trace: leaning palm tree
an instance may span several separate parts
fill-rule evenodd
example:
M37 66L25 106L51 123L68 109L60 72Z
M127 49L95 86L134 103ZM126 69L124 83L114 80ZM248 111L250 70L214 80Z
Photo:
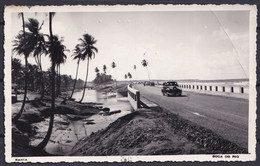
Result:
M70 98L71 100L75 89L75 88L77 80L79 65L81 60L85 61L83 60L85 60L85 56L82 56L80 47L78 46L80 45L76 45L72 56L74 56L73 60L77 59L78 60L77 63L76 75L73 86L72 92Z
M88 34L85 34L84 33L83 38L78 39L82 42L79 45L79 46L81 50L82 56L86 57L87 59L87 67L86 78L85 80L83 92L81 100L78 102L82 102L83 98L84 99L86 87L88 75L89 66L89 62L93 57L94 59L95 53L96 52L97 54L98 50L94 45L97 41L98 40L95 40L92 36Z
M14 43L13 47L14 45L13 51L19 55L23 55L25 60L25 75L24 82L25 80L24 87L24 96L22 105L20 110L15 116L13 120L16 121L20 118L23 112L27 96L28 80L28 58L30 54L30 50L27 48L28 44L27 43L28 41L26 37L25 28L24 15L25 14L21 13L19 14L22 18L23 31L16 36L16 40L13 41Z
M46 146L50 138L52 131L54 120L55 99L55 69L56 63L55 65L56 60L55 55L60 52L57 48L59 48L59 43L56 39L55 41L53 36L52 29L52 19L54 15L54 13L53 12L49 12L49 30L50 34L49 39L50 40L49 45L49 53L52 65L51 66L51 86L52 92L51 99L52 97L51 104L51 112L49 125L47 133L45 137L42 142L41 141L37 147L37 148L41 150L42 149Z
M115 67L116 69L116 63L114 62L112 62L111 67L114 69L115 73L115 78L116 86L117 88L117 83L116 72Z
M41 99L44 97L45 87L44 83L42 66L41 62L41 58L42 54L47 54L46 44L45 43L44 34L40 33L39 31L41 30L43 23L40 25L37 19L29 18L29 22L27 22L25 23L25 27L30 31L26 33L28 36L28 41L29 45L33 48L32 53L35 59L35 61L38 66L40 70L41 82Z
M141 60L143 61L141 62L144 67L146 67L147 73L148 73L149 83L150 81L150 77L149 72L147 67L148 65L148 63L146 59L143 59L145 60Z

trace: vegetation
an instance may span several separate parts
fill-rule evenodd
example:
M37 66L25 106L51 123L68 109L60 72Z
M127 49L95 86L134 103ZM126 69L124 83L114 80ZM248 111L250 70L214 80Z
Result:
M116 71L115 67L116 69L116 63L114 62L112 62L111 67L114 69L115 73L115 78L116 88L117 86L117 82Z
M73 95L77 81L78 72L80 61L81 60L85 60L82 58L84 58L81 53L79 45L76 45L74 51L73 56L75 57L73 58L74 60L77 59L77 64L76 75L73 86L72 92L70 98L71 99Z
M24 79L24 95L23 102L21 108L19 112L14 118L14 122L18 121L18 120L21 116L23 112L26 100L27 95L27 91L28 85L27 86L28 80L28 59L30 52L29 52L30 50L26 47L28 47L27 40L25 32L25 28L24 15L25 14L21 13L20 14L22 18L23 31L18 34L18 36L16 36L16 40L14 40L14 46L13 51L20 55L24 56L25 62L25 69L24 74L25 72Z
M96 74L96 77L93 81L94 84L96 85L100 85L109 83L113 82L112 76L110 75L105 74L107 73L100 73L100 71L96 66L95 70Z
M141 62L144 68L145 67L146 68L148 76L149 81L150 83L150 77L148 69L147 65L148 67L148 63L146 59L143 59L145 60L141 60L143 61Z
M86 87L88 75L89 69L89 61L93 58L95 57L95 53L99 52L98 51L98 49L93 45L98 41L94 39L94 37L88 34L84 34L83 37L83 38L78 39L82 42L79 44L80 52L84 58L82 59L87 59L87 67L86 78L85 80L83 92L81 100L78 102L82 102L83 98L84 99Z

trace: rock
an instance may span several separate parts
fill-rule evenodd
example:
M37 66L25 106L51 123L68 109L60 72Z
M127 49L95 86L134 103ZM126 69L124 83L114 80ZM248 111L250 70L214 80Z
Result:
M22 119L23 119L30 124L35 123L36 123L40 122L44 120L44 118L39 115L41 114L37 111L27 111L26 113L22 114L21 120Z
M15 121L16 128L20 130L20 132L24 132L30 134L32 133L32 128L30 124L27 124L29 123L24 120L20 119L16 122Z
M61 103L61 104L66 105L67 103L66 104L67 99L65 98Z
M95 124L95 123L91 121L88 121L84 124L89 125Z
M105 112L109 112L110 110L111 109L106 107L102 109L104 113Z
M14 144L22 146L28 146L30 141L28 135L24 134L19 130L15 127L12 127L12 140Z

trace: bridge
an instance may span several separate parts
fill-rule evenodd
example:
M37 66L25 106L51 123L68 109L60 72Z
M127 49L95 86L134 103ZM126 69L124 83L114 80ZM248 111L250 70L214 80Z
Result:
M248 120L249 104L248 99L244 98L239 98L236 96L228 95L232 93L236 95L248 96L248 92L244 90L244 93L238 91L234 92L225 91L219 92L223 95L210 95L207 93L199 93L202 91L204 92L209 91L210 94L210 89L191 89L186 85L182 85L183 95L179 97L168 97L162 95L160 86L144 86L140 84L136 84L128 87L128 97L130 102L134 109L142 107L154 107L159 106L164 109L176 114L188 120L213 131L217 134L228 140L237 144L242 147L247 148L248 140Z

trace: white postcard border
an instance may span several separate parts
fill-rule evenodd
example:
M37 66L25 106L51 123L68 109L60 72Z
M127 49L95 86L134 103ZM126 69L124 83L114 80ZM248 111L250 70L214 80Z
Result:
M5 42L4 47L5 51L4 62L5 66L4 71L4 83L5 105L4 103L5 111L5 158L6 162L32 162L34 163L39 162L41 163L50 162L102 162L106 161L111 162L131 162L142 161L146 162L157 161L254 161L256 158L256 111L257 107L256 100L256 30L257 21L256 23L257 8L253 5L175 5L145 5L141 6L135 5L118 5L110 6L106 5L96 6L68 6L35 6L31 7L23 6L6 6L4 13L5 26L4 30L5 36ZM183 155L141 156L89 156L79 157L75 156L35 157L12 157L11 152L12 151L11 120L11 57L6 55L11 55L10 27L12 26L11 15L14 12L47 12L51 11L60 12L99 12L132 11L211 11L220 11L224 10L233 11L239 10L250 11L250 36L249 75L249 133L248 150L249 154L217 154ZM231 157L239 155L239 158ZM214 157L214 155L221 156L220 157Z

